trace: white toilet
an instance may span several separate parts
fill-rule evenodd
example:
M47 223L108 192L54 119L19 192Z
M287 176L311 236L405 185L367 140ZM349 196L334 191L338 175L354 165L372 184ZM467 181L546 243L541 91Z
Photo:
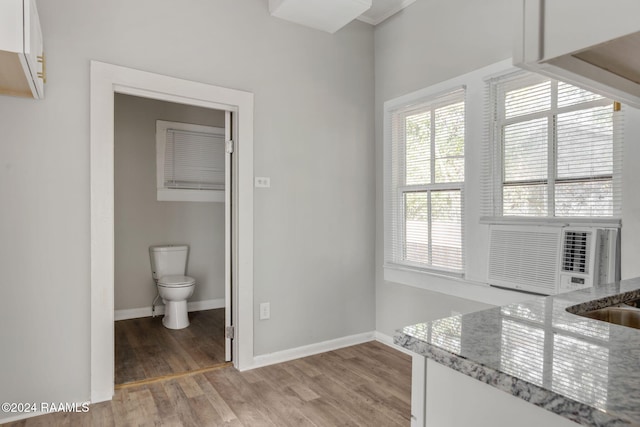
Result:
M189 247L185 245L166 245L164 246L151 246L149 250L152 274L157 286L159 294L165 304L165 314L162 321L163 325L170 329L182 329L189 326L187 307L187 299L193 294L195 286L195 279L185 275Z

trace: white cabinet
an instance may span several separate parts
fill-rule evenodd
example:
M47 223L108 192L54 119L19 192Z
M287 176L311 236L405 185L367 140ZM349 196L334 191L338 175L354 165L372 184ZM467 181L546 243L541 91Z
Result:
M520 0L521 9L517 20L520 24L514 48L514 65L576 84L614 99L640 108L640 18L640 2L636 0L617 0L613 2L605 2L601 0Z
M523 427L577 427L576 423L497 388L446 367L428 358L426 365L426 380L424 409L419 411L424 414L424 424L419 421L412 419L412 427L456 427L463 426L486 427L510 427L514 426ZM418 412L412 406L412 413ZM562 403L557 402L561 410Z
M36 7L35 0L1 0L0 5L0 94L29 97L40 99L44 97L44 85L46 78L46 65L43 50L43 42L39 19Z

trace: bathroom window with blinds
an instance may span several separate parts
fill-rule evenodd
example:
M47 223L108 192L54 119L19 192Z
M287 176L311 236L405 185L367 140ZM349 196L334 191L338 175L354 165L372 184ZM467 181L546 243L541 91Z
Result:
M463 214L465 127L465 97L464 87L442 95L417 101L386 111L387 128L385 162L385 261L386 266L394 265L459 274L463 273Z
M157 177L158 201L223 201L225 185L225 132L223 128L157 120L156 125Z
M545 78L529 73L519 72L488 80L487 112L489 120L487 125L485 169L490 177L485 196L485 215L492 217L621 217L621 166L622 122L619 104L589 91L563 82Z

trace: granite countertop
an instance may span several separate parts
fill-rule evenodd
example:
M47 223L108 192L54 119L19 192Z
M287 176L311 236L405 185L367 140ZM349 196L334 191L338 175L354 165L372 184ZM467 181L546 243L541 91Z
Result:
M571 420L587 426L619 426L640 425L640 330L590 319L568 312L581 312L609 306L640 297L640 278L548 297L534 297L528 301L405 327L394 334L395 343L462 373Z

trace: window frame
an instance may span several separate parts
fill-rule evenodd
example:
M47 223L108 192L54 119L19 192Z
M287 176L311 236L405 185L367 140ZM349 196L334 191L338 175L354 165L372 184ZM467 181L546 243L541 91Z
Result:
M466 86L460 85L432 95L413 97L410 102L394 106L385 106L385 123L390 132L385 136L386 154L389 158L384 173L385 189L385 211L392 211L393 220L389 221L385 219L385 240L390 239L393 243L385 242L385 267L406 268L423 272L456 277L464 277L465 269L465 206L464 177L466 177L465 160L467 133L467 115ZM433 265L432 208L431 195L441 191L459 191L460 207L460 242L461 246L460 269L448 268ZM463 158L463 181L436 182L436 161L441 159L436 158L435 153L437 136L435 132L435 111L440 108L461 102L464 106L463 155L449 158ZM406 184L406 126L396 126L405 123L408 116L429 111L431 131L429 140L430 184ZM406 235L405 194L426 193L428 200L427 204L428 218L428 263L406 260L407 242ZM402 177L401 182L392 183L395 177ZM389 222L397 226L389 229Z
M558 178L557 149L558 145L557 118L561 114L586 110L611 105L613 109L616 102L605 97L600 99L583 102L563 107L558 107L558 92L559 80L525 71L518 71L504 74L496 77L504 80L498 83L495 76L487 81L487 124L489 128L487 153L491 158L486 167L493 169L488 173L492 176L490 200L485 200L485 210L488 215L483 217L483 223L497 223L504 220L512 220L516 222L577 220L581 222L588 221L615 221L621 218L621 207L613 200L612 215L570 217L566 216L556 215L556 196L555 187L557 183L584 182L601 182L607 180L605 176L588 176L565 178ZM507 181L505 177L505 151L504 128L515 123L522 123L541 118L546 119L548 136L547 143L547 156L546 179L517 180ZM546 192L546 215L504 215L504 188L517 185L544 185ZM550 108L545 110L506 118L506 93L512 90L547 81L550 81ZM621 176L616 176L616 157L621 155L623 136L616 134L622 131L620 123L623 118L613 115L613 161L612 174L608 175L614 194L621 185Z
M225 202L225 197L224 182L221 189L199 189L167 187L165 184L165 170L166 150L168 134L172 130L211 134L221 139L224 146L225 131L225 127L219 127L161 120L156 120L156 167L157 201L200 202Z

